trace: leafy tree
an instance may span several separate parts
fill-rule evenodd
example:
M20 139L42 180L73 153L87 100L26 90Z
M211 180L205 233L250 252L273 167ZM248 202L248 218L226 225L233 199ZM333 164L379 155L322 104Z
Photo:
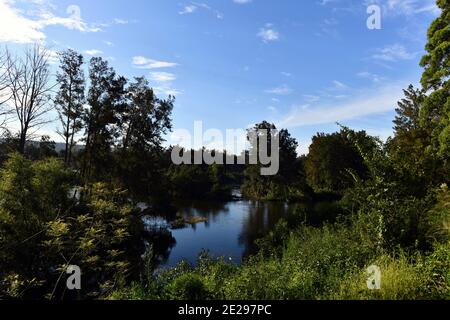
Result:
M428 42L426 45L427 54L422 57L421 66L425 68L421 81L424 90L430 93L425 102L423 111L421 115L424 125L428 125L432 129L433 145L433 150L441 156L445 161L449 162L450 152L450 2L447 0L437 0L437 6L442 10L441 14L431 25L428 31Z
M261 176L261 164L258 157L258 164L249 165L245 171L245 181L242 187L243 194L248 197L259 199L280 199L299 198L307 196L309 190L306 185L305 176L300 161L297 157L297 153L298 143L285 128L278 132L274 124L264 121L255 125L253 129L248 130L248 140L253 135L257 134L258 130L266 130L267 134L267 149L269 153L271 149L271 138L273 134L277 135L279 139L279 155L280 165L278 174L274 176ZM250 154L259 150L249 150ZM260 137L257 136L258 146Z
M71 162L73 148L76 143L75 136L82 128L82 122L83 106L85 98L85 84L84 73L82 69L83 63L83 56L70 49L60 53L60 72L57 73L57 81L59 85L59 90L55 99L55 103L62 126L62 132L59 133L64 139L65 144L64 157L65 164L70 164Z
M134 83L130 84L127 90L128 100L118 122L120 130L120 138L117 155L118 157L118 174L122 182L134 195L145 196L159 192L162 186L163 173L161 171L165 168L162 157L163 152L162 148L163 136L172 128L171 119L171 113L173 109L174 98L170 97L166 100L161 100L156 97L148 82L145 78L136 78Z
M126 105L125 96L125 91L126 79L122 77L118 77L113 69L109 67L108 62L99 57L93 57L90 62L89 75L90 85L87 100L89 107L85 112L84 118L85 128L85 146L82 170L82 174L85 181L91 181L95 178L100 180L105 179L110 176L111 165L113 161L111 150L115 143L118 132L118 124L122 113Z
M411 187L416 186L425 190L427 185L432 185L440 180L442 173L440 161L429 149L432 144L432 129L429 125L422 122L420 116L423 110L426 97L422 91L410 85L408 89L404 90L405 98L398 102L397 114L394 121L395 136L387 141L387 146L389 154L398 170L402 175L405 184L409 184Z
M355 137L350 136L347 130L343 129L339 132L331 134L320 133L313 137L313 138L305 164L306 173L309 184L316 190L320 191L335 192L340 192L352 186L354 180L352 176L351 172L355 173L362 178L366 175L366 169L359 151L354 141ZM366 136L365 132L361 132L357 135L362 138Z

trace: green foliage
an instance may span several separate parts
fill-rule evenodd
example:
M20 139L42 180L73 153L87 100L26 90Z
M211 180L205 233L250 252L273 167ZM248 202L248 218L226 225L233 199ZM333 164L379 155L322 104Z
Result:
M228 184L229 177L226 171L225 165L214 164L209 166L205 165L171 165L167 171L166 176L171 187L170 192L173 198L190 199L202 199L206 198L219 199L225 199L230 197L230 188Z
M2 295L22 298L39 296L53 298L64 295L65 281L63 276L68 265L78 265L83 273L83 296L91 295L95 296L112 288L129 275L130 262L139 260L131 255L140 256L134 251L137 245L130 240L139 241L132 236L139 230L139 223L135 218L134 211L124 191L112 189L104 184L95 184L86 194L86 198L82 204L68 197L73 175L59 160L54 159L32 162L15 153L9 159L0 173L0 250L0 278L7 280L0 282L0 291Z
M367 138L365 132L352 133L352 135L344 129L339 132L328 135L324 134L317 134L313 139L305 164L305 168L308 182L316 191L341 192L352 186L354 181L349 171L356 174L363 179L367 170L355 143L356 139L362 140Z
M400 101L396 110L397 115L394 121L395 127L395 136L387 142L387 150L391 162L406 184L424 190L428 187L435 187L437 183L442 182L446 174L442 159L436 156L432 150L432 134L433 128L430 121L425 122L421 121L421 115L425 110L425 102L427 98L421 90L415 89L411 84L408 89L404 90L405 98Z
M173 109L174 98L170 97L166 100L158 99L145 78L136 78L134 82L129 84L126 95L128 101L119 115L117 125L119 129L118 149L114 156L116 165L115 174L119 183L127 188L134 197L144 198L162 194L166 189L163 185L155 183L155 181L163 181L164 170L169 166L162 147L163 137L172 127L171 120L171 113Z
M298 159L297 154L298 143L285 128L278 132L274 125L264 121L256 125L248 131L248 139L259 130L267 130L268 142L267 150L271 150L271 141L269 138L273 134L278 135L279 141L279 172L273 176L264 176L260 174L262 166L258 159L258 164L248 165L245 171L245 180L241 188L244 196L248 198L262 200L303 200L308 199L311 195L311 191L306 182L302 164L300 159ZM250 150L249 153L258 152L258 150Z
M430 147L433 152L443 158L448 168L448 163L450 155L450 128L450 82L449 78L450 70L450 3L448 0L437 0L438 7L442 9L441 15L433 21L428 31L428 42L426 45L427 54L422 57L421 66L425 68L421 82L423 87L426 92L431 92L425 101L424 108L421 114L422 121L432 129L432 135L433 143ZM447 174L446 179L450 178Z

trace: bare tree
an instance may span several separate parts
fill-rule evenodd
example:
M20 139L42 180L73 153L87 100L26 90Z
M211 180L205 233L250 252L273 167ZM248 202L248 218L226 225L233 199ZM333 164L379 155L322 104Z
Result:
M3 128L7 119L7 115L11 112L6 108L6 104L11 97L11 95L8 89L8 67L6 51L1 50L0 53L0 128Z
M49 58L49 52L37 44L31 48L27 49L22 57L13 57L8 50L6 56L7 65L6 70L6 86L11 95L10 103L12 107L14 116L14 121L18 122L20 126L19 133L19 152L24 153L26 142L32 133L40 128L44 124L50 121L43 116L51 110L50 97L52 88L49 84L50 77Z

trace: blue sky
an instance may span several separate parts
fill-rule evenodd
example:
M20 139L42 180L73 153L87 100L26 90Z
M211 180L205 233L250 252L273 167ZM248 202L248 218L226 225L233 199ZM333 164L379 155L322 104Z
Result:
M426 40L426 28L439 13L433 0L277 0L201 0L197 1L169 0L88 1L84 0L0 0L0 44L16 49L37 41L56 51L70 47L85 54L87 59L92 55L100 55L108 59L117 72L129 78L142 75L146 76L161 98L171 93L177 97L173 116L174 128L193 130L194 121L201 120L205 128L230 129L246 128L250 125L267 119L287 129L300 141L300 152L305 153L315 132L332 132L338 129L335 123L339 122L384 138L391 134L396 102L408 84L418 84L421 73L419 62ZM366 25L367 6L375 3L381 7L382 30L369 30ZM41 133L51 133L54 139L59 139L53 132L58 125L56 122L41 129Z

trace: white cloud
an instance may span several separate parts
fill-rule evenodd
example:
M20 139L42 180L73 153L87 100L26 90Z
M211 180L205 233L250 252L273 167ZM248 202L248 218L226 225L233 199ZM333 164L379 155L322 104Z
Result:
M63 17L55 15L52 11L56 8L44 0L33 0L28 2L34 7L29 10L20 10L15 6L16 0L0 0L0 42L8 42L25 44L45 41L46 37L44 29L49 26L61 26L70 30L76 30L82 32L98 32L102 30L101 27L106 27L111 24L94 24L85 22L81 16L81 11L79 7L74 5L69 6L66 11L67 16ZM115 19L113 24L124 24L126 20Z
M0 42L30 43L43 41L46 37L44 33L41 31L42 27L38 21L34 21L24 17L20 11L12 7L8 1L0 0Z
M385 79L383 77L376 74L365 71L357 73L357 76L361 78L368 79L375 83L379 83L381 81Z
M178 13L181 15L194 13L197 9L198 8L194 5L187 5Z
M174 88L172 82L176 80L176 75L172 73L160 71L149 72L149 79L155 84L153 87L154 92L158 95L176 96L182 94L182 91ZM147 58L142 56L137 56L133 58L133 66L143 69L153 69L168 68L177 66L176 63L161 61L156 60Z
M261 28L257 35L259 37L265 42L270 42L279 40L280 36L279 32L274 29L272 24L266 24L265 27Z
M287 95L291 93L292 93L293 90L288 86L287 85L283 85L281 86L266 90L265 92L267 93L279 95Z
M338 103L334 101L328 103L312 105L307 109L300 106L294 107L292 112L283 118L279 123L279 127L295 127L311 125L329 124L359 118L366 116L392 111L396 108L397 103L402 97L402 89L406 87L408 83L407 81L395 82L385 84L384 86L373 89L363 90L357 95L353 95L352 98L347 99Z
M219 11L214 9L207 4L206 3L202 3L192 2L191 4L187 5L184 6L182 10L178 12L181 15L191 14L197 12L199 8L206 10L210 12L214 13L217 19L223 19L224 17L223 13Z
M253 1L251 0L233 0L234 3L239 4L247 4Z
M152 87L156 95L164 95L162 94L169 96L169 95L174 96L181 95L183 92L170 86L171 85L162 85L158 86Z
M170 68L178 66L178 64L173 62L161 61L156 60L144 57L145 56L135 56L132 61L133 65L138 68L145 69L151 69L166 68Z
M115 24L124 25L129 23L129 21L124 19L116 18L115 17L114 22Z
M381 6L384 15L393 16L412 16L418 14L425 13L437 14L441 11L437 6L435 0L366 0L364 5L375 4Z
M375 54L372 55L372 58L376 60L380 60L390 62L394 62L400 60L410 60L415 58L417 54L408 52L404 46L399 44L395 44L393 45L387 46L383 48L377 49Z
M333 83L334 86L333 89L338 90L343 90L348 88L349 87L345 84L337 80L334 80Z
M176 76L174 74L166 72L151 72L150 75L150 79L157 82L168 82L176 80Z
M81 17L77 14L73 14L73 13L76 7L78 11L79 9L78 7L74 6L68 7L67 13L71 14L70 16L66 17L60 17L55 15L49 11L43 12L39 15L40 20L37 21L41 25L41 29L47 26L58 25L63 26L71 30L77 30L83 32L98 32L102 30L99 26L93 24L89 24L83 21Z
M95 56L102 55L103 53L103 51L96 49L92 49L84 51L84 53L90 56Z

